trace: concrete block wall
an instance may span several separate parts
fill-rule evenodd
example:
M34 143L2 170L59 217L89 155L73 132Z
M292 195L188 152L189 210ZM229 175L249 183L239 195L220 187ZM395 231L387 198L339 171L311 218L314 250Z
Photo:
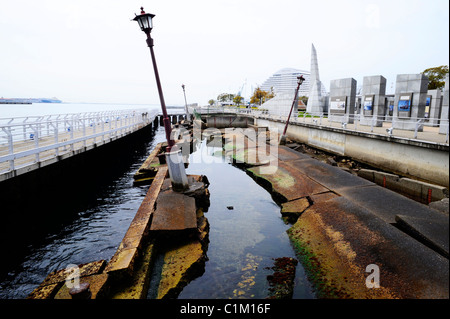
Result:
M397 129L410 130L416 130L416 123L419 119L423 119L425 114L426 101L428 89L428 78L422 74L401 74L397 75L394 108L394 117L395 123L394 127ZM411 108L410 116L403 117L399 111L398 106L401 97L412 93ZM423 131L423 126L421 126L418 131Z
M438 90L429 90L427 94L431 99L428 112L427 118L428 118L427 122L431 125L434 126L438 126L439 124L439 119L441 108L441 103L442 97L441 90L437 89Z
M347 78L343 79L332 80L330 83L330 96L328 110L328 114L329 121L334 122L340 122L349 124L354 123L354 119L356 98L356 91L357 81L352 78ZM333 110L331 108L333 98L338 97L343 97L346 96L346 109L344 114L333 114Z
M368 76L363 78L362 96L361 105L361 114L360 121L361 125L371 126L373 122L373 126L381 127L384 119L385 105L386 84L387 82L386 78L380 75L375 76ZM368 112L364 110L364 105L366 98L370 97L374 96L372 103L372 112Z
M449 125L449 84L450 86L449 79L449 75L447 72L446 78L444 91L443 96L443 100L441 112L439 133L442 134L446 134L448 133Z

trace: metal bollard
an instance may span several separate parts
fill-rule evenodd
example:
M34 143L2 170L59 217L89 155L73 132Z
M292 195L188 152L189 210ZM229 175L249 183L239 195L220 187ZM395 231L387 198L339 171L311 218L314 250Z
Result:
M90 299L91 297L91 292L89 288L90 286L90 284L86 282L87 283L82 283L77 287L71 288L69 291L70 296L71 294L72 299L76 299L80 300L85 299Z

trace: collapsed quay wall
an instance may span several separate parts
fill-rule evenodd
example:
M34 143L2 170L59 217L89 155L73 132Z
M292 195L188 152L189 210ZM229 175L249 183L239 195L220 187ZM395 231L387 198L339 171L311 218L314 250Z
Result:
M286 134L291 139L338 155L350 157L356 160L387 171L407 177L412 177L449 188L449 146L437 143L427 142L353 131L338 128L320 127L304 123L290 123ZM281 133L286 123L281 120L257 118L254 123L259 126L264 126Z

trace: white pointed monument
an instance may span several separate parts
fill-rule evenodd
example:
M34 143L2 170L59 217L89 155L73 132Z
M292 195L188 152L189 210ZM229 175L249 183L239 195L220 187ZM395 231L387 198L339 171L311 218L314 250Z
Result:
M307 105L306 111L310 113L321 113L324 111L325 101L324 97L322 94L322 84L320 80L317 53L315 48L312 43L311 56L311 64L310 87L309 97Z

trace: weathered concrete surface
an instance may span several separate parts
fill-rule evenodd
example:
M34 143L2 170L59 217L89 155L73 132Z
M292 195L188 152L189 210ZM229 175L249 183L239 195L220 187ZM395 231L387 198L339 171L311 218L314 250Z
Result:
M131 279L123 282L115 286L115 289L111 293L109 297L112 299L142 299L146 298L150 279L149 279L151 267L156 254L156 246L154 241L150 241L142 251L142 255L136 268Z
M298 172L307 176L324 187L325 187L327 191L331 190L336 192L338 190L350 187L361 187L374 185L373 183L366 180L350 174L337 167L326 164L311 158L297 161L289 161L288 163L291 167Z
M151 183L155 177L161 165L157 156L161 151L162 145L163 144L159 143L144 162L138 170L133 177L135 185L142 184L150 182Z
M413 237L431 247L436 251L440 253L447 258L449 257L449 237L448 216L441 214L434 214L430 216L416 217L405 215L396 215L395 220L400 228Z
M169 190L164 192L160 193L156 205L157 205L151 226L149 231L171 231L169 232L178 231L195 231L197 227L196 210L195 199L182 194Z
M318 194L330 191L329 190L292 166L285 162L279 161L277 169L275 174L264 174L259 167L250 168L247 170L258 182L258 178L267 188L267 181L269 184L271 193L277 195L275 200L280 203L294 200L315 194Z
M256 131L253 129L229 129L227 128L223 135L223 140L224 144L223 147L225 155L226 156L232 159L234 164L242 164L245 166L256 166L268 164L277 160L278 159L271 154L271 145L265 143L268 137L270 141L270 136L266 130L260 130Z
M262 174L258 172L265 166L254 167L246 170L260 183L280 198L284 206L295 205L296 200L307 198L310 205L300 216L295 224L288 232L292 241L318 292L319 297L332 298L449 298L448 258L443 257L441 252L416 240L417 237L394 226L397 215L406 216L403 221L408 220L411 227L413 220L422 226L414 225L414 229L418 231L429 240L441 244L445 235L448 244L448 219L439 212L359 177L301 154L296 159L295 152L287 150L280 146L278 151L286 157L278 159L278 170L273 174ZM365 272L368 265L377 265L380 271L380 288L368 288L366 280L370 274ZM431 223L425 228L424 221Z
M282 206L281 213L283 217L287 218L288 222L295 223L300 215L310 206L310 204L307 198L300 198L300 199L281 204L283 205Z
M355 187L343 188L338 191L339 194L350 199L355 203L371 211L372 214L382 219L387 223L396 223L395 216L398 215L407 215L413 217L426 218L430 219L441 214L425 205L419 203L382 187L374 185L375 186L359 187Z
M289 231L290 237L301 256L305 265L318 289L319 297L354 298L448 298L448 291L449 287L448 276L449 265L448 260L372 214L367 210L355 204L347 198L340 197L323 203L316 204L306 211L297 222ZM365 272L366 267L373 264L380 268L380 288L367 289L366 280L369 274Z
M93 275L80 278L80 285L84 283L89 283L89 289L91 293L90 299L101 299L106 297L108 293L108 287L106 284L108 280L108 274L104 273ZM70 299L72 298L69 292L70 290L65 283L59 290L53 299Z
M163 183L166 177L168 169L165 165L159 169L157 174L134 218L118 249L106 267L105 271L111 275L115 279L119 279L125 277L129 278L132 277L134 271L135 259L138 257L142 242L148 231L157 198L159 194Z
M440 201L436 202L433 202L429 204L429 207L432 208L449 216L449 198L445 198Z
M65 284L66 280L71 273L66 269L62 269L57 271L51 272L44 280L28 297L28 299L51 299L55 298L55 297ZM104 259L99 261L83 264L78 266L80 282L85 282L90 280L93 282L99 278L94 279L90 278L89 280L85 279L95 275L100 275L104 268L105 268L106 262ZM92 284L90 289L94 297L100 292L100 286ZM70 299L67 288L66 286L67 293L67 297ZM106 276L102 278L106 280Z
M165 253L164 264L161 275L161 279L158 288L157 299L173 298L176 297L187 284L191 280L204 272L204 266L206 259L206 255L202 242L195 240L186 244L182 244L171 248Z

